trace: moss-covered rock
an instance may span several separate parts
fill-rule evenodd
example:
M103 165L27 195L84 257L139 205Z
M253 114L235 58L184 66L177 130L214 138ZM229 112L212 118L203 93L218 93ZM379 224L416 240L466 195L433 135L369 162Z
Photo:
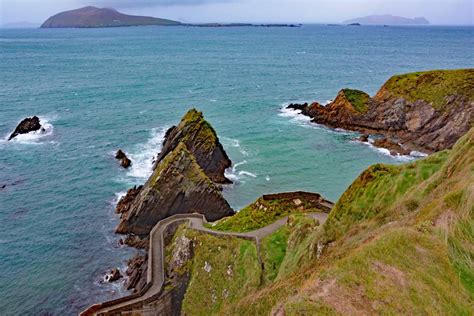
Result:
M157 165L172 151L176 148L180 142L184 143L195 158L197 162L211 180L217 183L230 183L230 180L226 179L224 175L225 170L231 166L231 162L218 138L214 129L204 118L202 112L192 109L186 113L178 125L168 130L163 146L162 150L157 159Z
M222 195L220 190L207 176L197 163L195 158L188 150L185 144L181 142L157 165L152 175L128 208L124 208L125 212L122 213L120 223L117 228L117 233L125 234L148 235L151 230L160 220L176 214L191 213L203 213L209 221L214 221L233 214L233 211Z

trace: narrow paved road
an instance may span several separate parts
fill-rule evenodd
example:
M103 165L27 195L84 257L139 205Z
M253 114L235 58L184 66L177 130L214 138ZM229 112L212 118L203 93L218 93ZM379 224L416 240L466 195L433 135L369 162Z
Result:
M269 225L251 232L243 233L222 232L213 230L205 227L206 221L204 216L200 214L180 214L165 219L159 222L154 228L150 234L150 242L147 278L147 290L143 293L133 295L116 300L94 305L81 313L81 316L92 315L102 315L110 313L128 306L142 303L154 296L159 294L164 284L165 278L164 266L165 262L164 253L164 239L163 234L168 226L173 223L178 222L188 223L189 227L203 232L219 236L228 236L252 239L256 241L258 249L259 240L271 234L287 223L288 216L284 217ZM320 212L316 213L309 213L308 215L317 220L322 224L326 221L328 214Z

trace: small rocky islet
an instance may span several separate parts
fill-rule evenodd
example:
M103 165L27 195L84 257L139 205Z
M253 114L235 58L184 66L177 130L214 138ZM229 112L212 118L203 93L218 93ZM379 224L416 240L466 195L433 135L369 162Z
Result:
M126 287L135 291L138 298L147 289L148 253L150 232L157 223L176 214L201 213L210 221L208 233L193 229L184 224L172 224L163 234L165 283L159 294L137 305L121 306L120 313L140 313L144 310L158 311L165 315L192 314L269 314L276 315L326 312L364 314L393 313L412 314L425 309L427 301L443 314L467 314L472 305L469 292L472 271L469 267L469 245L474 238L462 229L471 223L474 201L468 189L474 181L474 132L472 128L473 98L473 70L429 72L396 76L389 80L373 98L359 90L343 89L334 101L325 107L317 103L288 106L311 117L314 123L362 132L360 140L366 142L375 135L374 145L389 149L392 153L407 153L412 150L421 150L432 154L426 158L398 166L378 164L368 168L354 181L335 204L314 193L298 192L265 195L238 212L234 212L222 195L221 186L230 183L223 172L232 164L213 129L200 112L193 109L186 114L178 125L167 132L161 152L157 157L152 174L145 184L131 188L117 205L116 212L121 216L116 232L125 236L121 243L144 250L128 260ZM234 234L223 236L213 232L236 232L244 234L274 225L280 220L281 226L255 243ZM319 212L329 214L323 222L314 219L311 215ZM393 300L383 300L385 293L389 293ZM95 314L92 307L84 315ZM416 293L415 298L406 293Z
M38 130L44 131L44 127L40 124L40 119L36 116L32 116L34 117L28 117L22 120L17 126L11 135L9 136L8 141L9 141L22 134L27 134L31 132L40 131Z

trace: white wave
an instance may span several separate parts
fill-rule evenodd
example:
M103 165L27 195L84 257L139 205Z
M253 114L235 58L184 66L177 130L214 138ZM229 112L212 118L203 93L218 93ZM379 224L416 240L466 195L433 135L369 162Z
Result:
M45 116L38 116L42 129L25 134L19 134L9 142L21 144L41 144L41 140L44 138L52 135L54 130L54 126L50 123L56 119L56 116L49 117ZM4 137L4 141L7 142L13 130Z
M237 149L241 154L245 156L249 156L249 154L241 145L239 140L226 137L222 137L222 143L224 146L225 147L227 146L237 148Z
M411 154L409 155L400 155L402 154L392 155L389 149L377 147L372 144L375 141L371 138L369 138L369 142L362 142L358 140L355 140L355 142L361 143L368 146L368 147L382 155L385 156L389 157L395 160L397 160L403 162L408 162L416 159L423 156L416 156Z
M271 180L270 176L267 175L265 179L266 179L267 183L268 182Z
M127 173L127 177L131 178L134 180L140 180L143 182L152 174L153 168L153 160L161 150L163 141L167 130L167 128L152 128L150 139L144 144L137 145L135 149L129 152L127 152L127 156L132 160L132 164Z
M115 207L121 199L123 197L127 194L127 191L123 191L115 193L115 198L112 202L113 206Z
M306 123L311 122L311 118L310 117L303 114L301 110L294 109L288 108L288 105L290 105L290 103L286 103L281 106L279 116L289 118L291 118L292 121L300 123Z
M248 163L245 159L244 161L237 163L230 168L225 171L225 175L228 179L232 180L235 183L245 183L245 179L250 177L251 178L256 178L257 174L248 171L242 170L238 170L239 167Z

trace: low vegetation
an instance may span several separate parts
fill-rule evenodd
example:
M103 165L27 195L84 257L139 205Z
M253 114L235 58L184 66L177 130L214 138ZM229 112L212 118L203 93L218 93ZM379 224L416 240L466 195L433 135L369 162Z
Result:
M362 91L358 90L350 89L343 89L342 91L346 98L352 105L354 109L355 110L360 113L363 114L367 113L368 109L369 109L368 105L370 98L370 96L366 93Z
M208 227L219 231L248 232L264 227L274 222L279 219L292 214L304 213L321 212L319 208L315 207L313 203L302 198L296 204L294 199L282 199L266 200L260 197L257 201L244 208L231 217L225 218L208 226Z
M387 81L382 90L387 91L394 96L401 97L413 102L421 100L431 103L434 108L441 110L447 103L446 96L455 96L462 95L467 97L471 102L474 101L474 69L464 69L460 70L454 70L432 71L411 73L407 74L394 76Z
M288 315L313 314L423 314L450 315L471 315L474 304L473 282L474 278L473 250L474 238L474 128L460 140L452 150L439 153L425 159L400 166L375 165L364 172L344 194L334 208L323 227L309 232L294 244L293 252L307 255L295 256L290 254L291 236L287 240L287 247L276 280L234 304L226 307L223 313L231 315L254 314L266 314L279 311ZM298 258L292 266L285 267L288 258Z

